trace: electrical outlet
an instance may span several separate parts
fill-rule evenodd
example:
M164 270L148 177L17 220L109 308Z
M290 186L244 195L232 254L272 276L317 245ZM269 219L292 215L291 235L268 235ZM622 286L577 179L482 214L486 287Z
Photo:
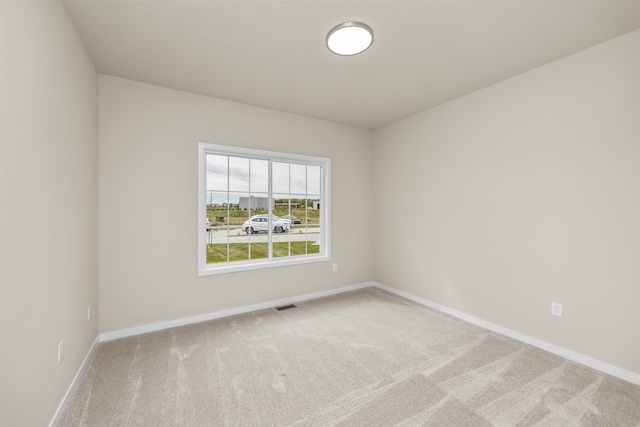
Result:
M92 317L92 308L90 304L87 309L87 321L90 322Z
M64 358L64 342L65 341L61 340L58 345L58 364L60 364Z
M562 317L563 313L563 311L562 304L558 303L552 302L551 307L551 314L558 317Z
M339 264L335 263L333 265L333 272L337 272L338 270L338 265Z

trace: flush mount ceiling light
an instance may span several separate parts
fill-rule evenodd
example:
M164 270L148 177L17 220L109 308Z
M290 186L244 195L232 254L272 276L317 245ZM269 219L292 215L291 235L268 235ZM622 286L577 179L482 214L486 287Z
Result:
M349 21L340 24L331 29L328 34L326 42L329 49L334 53L346 56L355 55L364 51L372 44L373 38L373 30L366 24L358 22Z

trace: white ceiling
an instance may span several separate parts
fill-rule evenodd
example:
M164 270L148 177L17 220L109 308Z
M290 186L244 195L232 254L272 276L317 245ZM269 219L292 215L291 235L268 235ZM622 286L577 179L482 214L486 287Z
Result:
M263 107L374 129L628 32L640 27L640 0L461 0L204 0L141 1L137 0L63 0L64 4L100 73ZM325 46L326 32L339 23L350 20L365 22L374 29L374 45L359 56L343 57L331 54Z

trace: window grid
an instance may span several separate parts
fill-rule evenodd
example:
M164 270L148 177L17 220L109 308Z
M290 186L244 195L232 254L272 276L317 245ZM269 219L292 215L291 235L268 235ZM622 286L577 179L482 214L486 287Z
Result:
M208 206L216 206L214 194L207 198L208 184L208 156L224 156L226 161L226 175L224 193L226 221L224 221L225 233L225 251L224 262L216 263L207 263L207 256L211 241L209 234L205 229L200 231L204 245L200 244L199 255L199 275L204 275L318 261L330 260L328 243L329 227L328 215L329 199L329 177L330 159L309 156L302 156L245 149L201 143L199 147L200 168L199 180L202 193L199 197L200 215L206 216ZM232 235L232 228L238 226L231 223L232 209L239 209L239 202L230 197L238 198L238 194L245 194L247 198L246 215L242 214L241 218L245 218L251 227L251 217L261 209L255 210L251 198L258 189L257 196L266 194L267 206L266 225L266 258L259 255L258 248L265 241L258 235L254 236L249 231L246 236L247 248L246 260L234 261L231 254L234 240L241 234ZM303 216L304 223L300 224L299 233L304 235L299 244L296 240L297 253L293 252L293 237L291 231L285 236L279 235L279 253L275 254L275 248L273 219L276 198L274 188L274 162L286 164L287 172L287 208L286 212L293 227L293 198L300 198L296 215ZM231 157L247 159L248 163L246 174L247 187L241 186L236 194L232 184ZM267 192L253 187L255 162L266 162L267 176ZM318 228L317 251L309 251L315 243L310 235L310 202L315 211L314 228ZM300 186L300 175L294 189L293 180L293 165L300 166L304 187ZM310 167L315 167L314 187L319 194L310 194ZM204 223L199 226L204 229Z

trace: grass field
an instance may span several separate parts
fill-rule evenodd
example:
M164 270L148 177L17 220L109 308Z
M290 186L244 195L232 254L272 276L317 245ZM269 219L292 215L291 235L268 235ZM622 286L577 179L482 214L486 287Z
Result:
M228 246L229 259L227 259L227 244L211 244L207 245L207 263L212 263L242 260L268 258L268 242L251 243L251 253L249 259L249 243L230 243ZM273 257L280 257L294 255L301 255L315 253L319 253L319 245L313 245L314 242L296 241L294 242L273 242Z

